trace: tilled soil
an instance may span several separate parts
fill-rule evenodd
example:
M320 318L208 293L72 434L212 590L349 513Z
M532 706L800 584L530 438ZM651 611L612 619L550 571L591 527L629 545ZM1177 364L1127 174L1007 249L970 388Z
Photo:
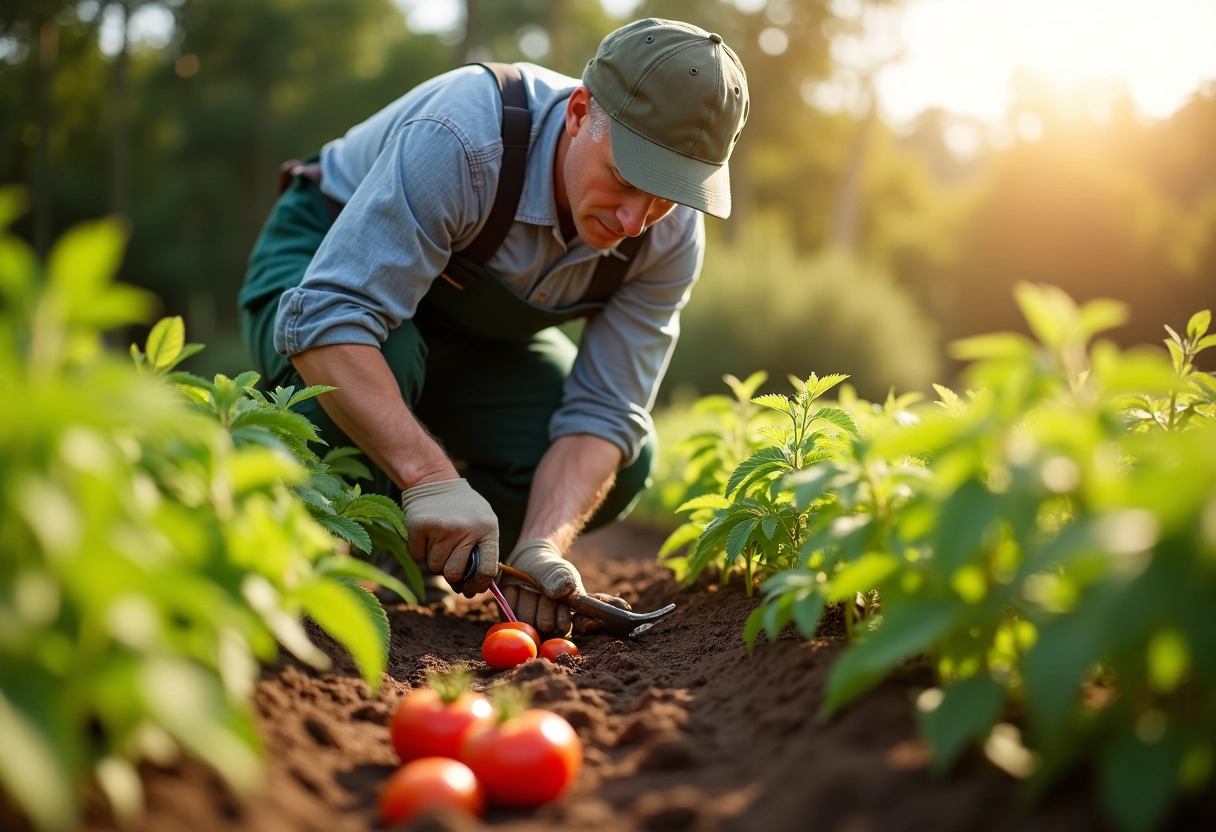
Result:
M1020 804L1018 784L974 754L943 781L929 775L926 750L916 737L912 701L930 680L925 668L913 662L876 690L827 722L817 718L828 673L843 644L839 624L828 620L817 639L806 643L789 635L747 654L740 634L754 603L738 584L682 590L654 560L663 534L621 523L582 538L571 553L589 588L620 594L641 611L676 602L677 610L635 641L593 635L580 640L581 662L533 660L509 672L494 674L479 661L483 632L497 616L488 598L459 602L455 611L399 605L388 610L393 631L390 665L381 691L373 698L344 652L319 634L318 641L336 659L333 670L320 674L288 658L266 671L257 689L256 705L267 758L267 784L255 795L237 797L203 766L187 762L172 770L145 769L148 811L137 829L146 832L378 830L377 792L396 764L386 725L395 702L425 680L425 671L475 661L481 688L505 679L531 691L533 702L565 716L585 742L586 764L574 790L560 801L531 812L490 811L484 825L505 830L841 830L1088 830L1110 828L1078 777L1029 810ZM1204 828L1216 801L1209 796L1174 817L1173 828ZM419 829L479 829L482 824L443 815L414 824ZM85 828L93 832L114 828L96 805Z

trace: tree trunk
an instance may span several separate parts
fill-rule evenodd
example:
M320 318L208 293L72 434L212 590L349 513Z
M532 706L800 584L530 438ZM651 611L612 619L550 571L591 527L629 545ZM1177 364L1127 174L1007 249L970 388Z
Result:
M859 120L850 151L848 162L837 188L832 231L830 241L833 246L855 252L860 243L860 219L862 191L870 138L876 117L876 107L871 93L865 115Z

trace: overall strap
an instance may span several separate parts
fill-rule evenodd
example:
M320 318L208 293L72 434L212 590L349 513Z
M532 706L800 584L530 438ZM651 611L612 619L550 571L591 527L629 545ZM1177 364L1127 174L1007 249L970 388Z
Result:
M505 238L513 222L525 181L526 162L530 141L531 120L525 85L517 66L507 63L488 62L480 64L494 75L500 91L502 106L501 135L504 149L498 188L486 223L471 244L461 250L460 255L483 266L498 249ZM455 279L462 288L468 283ZM454 278L446 268L443 272Z
M513 63L485 62L480 64L494 75L499 88L502 105L501 133L504 150L498 186L487 221L472 243L453 255L441 273L442 277L459 289L468 288L476 278L460 264L459 257L480 265L485 265L502 244L513 222L525 181L527 155L530 143L531 120L525 84L518 69ZM607 300L623 280L626 271L647 236L648 230L641 236L624 240L617 248L617 254L601 258L583 302L603 303Z

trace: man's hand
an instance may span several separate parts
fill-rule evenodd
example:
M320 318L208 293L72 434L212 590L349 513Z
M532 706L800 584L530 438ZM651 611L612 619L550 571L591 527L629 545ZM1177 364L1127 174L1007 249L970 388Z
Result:
M498 569L499 532L497 519L488 502L471 488L464 478L425 483L405 490L401 498L410 555L415 561L425 561L430 572L441 574L450 584L457 585L461 580L474 546L480 546L480 569L464 584L463 595L471 597L487 590Z
M543 594L515 579L504 577L502 591L518 620L530 623L543 633L565 636L571 632L573 617L571 609L559 601L575 593L586 594L581 578L576 568L564 558L552 542L544 539L533 539L520 542L508 560L510 565L530 575L543 589ZM592 596L628 610L628 605L621 599L598 593ZM577 627L582 632L593 632L595 621L583 621L581 616L579 623L588 625Z

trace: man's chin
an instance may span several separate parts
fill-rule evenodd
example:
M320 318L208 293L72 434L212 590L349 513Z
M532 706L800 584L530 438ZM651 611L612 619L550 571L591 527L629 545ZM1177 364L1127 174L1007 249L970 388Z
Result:
M593 219L588 223L581 236L584 242L591 247L600 250L608 250L614 248L625 239L624 235L615 234L602 223L597 220Z

